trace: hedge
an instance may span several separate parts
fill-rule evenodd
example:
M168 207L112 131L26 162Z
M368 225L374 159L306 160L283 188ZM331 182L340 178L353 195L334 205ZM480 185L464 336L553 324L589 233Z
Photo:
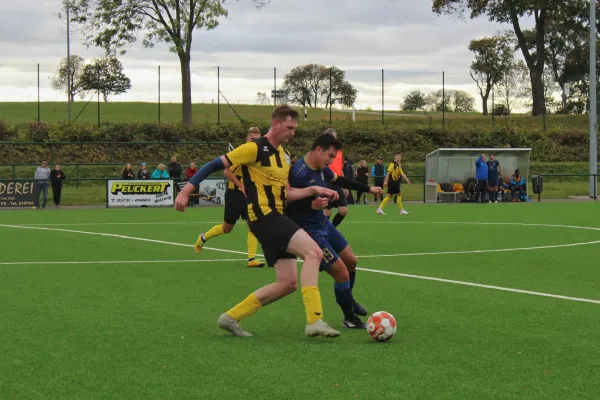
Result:
M150 124L142 123L105 125L100 127L94 125L40 124L13 125L0 120L0 164L15 163L36 163L45 158L62 163L89 162L102 163L119 163L147 161L164 159L170 154L176 154L181 160L192 160L201 163L211 159L225 151L225 146L216 144L203 146L181 145L177 142L229 142L235 145L242 144L247 128L239 124L196 124L189 126L177 124ZM445 130L434 128L403 128L400 124L380 125L369 123L344 121L336 124L346 155L355 160L375 160L379 155L390 161L396 151L403 151L405 162L423 162L427 153L439 148L505 147L508 143L513 147L533 147L532 160L540 162L583 162L588 160L588 131L580 129L567 130L563 128L547 131L523 131L517 126L498 126L494 128L470 127L465 124ZM295 137L286 147L294 154L303 154L309 147L315 136L328 127L322 123L301 123ZM74 144L55 146L44 144L33 146L16 146L13 142L155 142L151 145L78 145ZM264 134L268 129L267 124L258 125Z

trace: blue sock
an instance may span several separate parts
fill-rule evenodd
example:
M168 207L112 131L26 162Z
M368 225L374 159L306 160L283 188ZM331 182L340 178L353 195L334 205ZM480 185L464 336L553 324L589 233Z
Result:
M350 279L350 284L352 290L354 287L356 276L356 271L354 271L349 273Z
M350 281L342 283L334 283L334 291L337 303L342 310L345 316L348 314L353 314L353 310L354 300L352 295L352 291Z

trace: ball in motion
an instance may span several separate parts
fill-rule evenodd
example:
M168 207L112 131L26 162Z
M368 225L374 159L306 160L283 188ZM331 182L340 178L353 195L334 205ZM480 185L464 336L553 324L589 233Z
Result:
M384 311L380 311L375 313L370 316L367 322L367 326L369 334L373 340L383 342L390 340L394 336L396 332L397 326L395 318L389 313Z

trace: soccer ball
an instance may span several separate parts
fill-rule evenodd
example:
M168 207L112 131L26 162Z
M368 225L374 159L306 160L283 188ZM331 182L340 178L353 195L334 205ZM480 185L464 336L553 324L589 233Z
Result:
M389 340L395 335L397 327L396 321L394 317L389 313L384 311L380 311L375 313L370 316L367 322L367 326L368 332L372 339L376 341L384 342Z

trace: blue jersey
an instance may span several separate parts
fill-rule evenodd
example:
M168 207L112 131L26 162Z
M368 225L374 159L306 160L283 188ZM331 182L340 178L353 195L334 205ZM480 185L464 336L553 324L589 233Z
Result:
M295 163L291 168L289 174L289 183L291 188L304 188L312 186L328 187L328 183L336 180L337 176L328 166L321 170L314 170L307 165L303 157ZM286 214L288 218L297 223L299 226L308 231L322 229L329 221L324 215L322 210L316 210L312 209L312 201L317 197L309 197L294 202L288 203Z
M490 179L494 179L494 180L498 179L499 163L496 159L492 161L488 161L487 163L488 171L488 178Z

